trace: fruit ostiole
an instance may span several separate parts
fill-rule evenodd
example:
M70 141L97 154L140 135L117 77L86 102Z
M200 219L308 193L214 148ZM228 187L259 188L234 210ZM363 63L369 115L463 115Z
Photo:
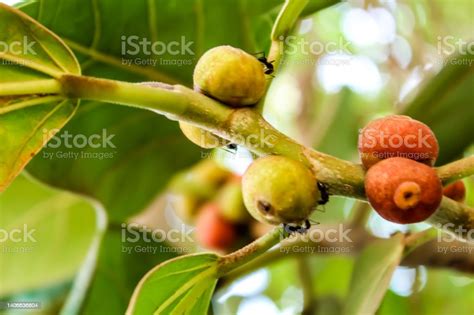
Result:
M377 213L387 220L393 222L402 224L415 223L423 221L429 218L437 209L441 203L442 195L442 187L441 182L434 169L424 164L405 158L395 157L383 160L371 167L367 173L365 183L366 194L370 203Z

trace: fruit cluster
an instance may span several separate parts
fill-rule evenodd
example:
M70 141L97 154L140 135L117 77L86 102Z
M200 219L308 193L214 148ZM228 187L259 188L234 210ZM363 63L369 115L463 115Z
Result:
M390 221L403 224L420 222L425 220L433 214L439 206L443 195L443 188L440 180L432 167L437 159L439 149L437 139L429 127L422 123L407 116L391 115L371 122L361 131L358 147L362 163L367 170L365 182L365 189L368 200L374 209L384 218ZM459 182L445 188L444 194L456 200L464 200L463 183Z
M251 106L257 103L262 97L265 91L265 69L258 59L251 55L240 49L229 46L219 46L209 50L201 56L194 70L193 78L195 90L232 107L240 107ZM225 146L230 142L210 132L185 122L178 123L183 133L190 141L199 146L207 149Z
M262 222L271 224L288 223L300 224L305 222L317 204L320 197L315 178L310 170L299 162L280 156L269 156L256 160L244 175L242 187L223 188L220 206L218 202L212 205L205 204L202 211L203 215L197 220L198 238L200 226L210 222L220 222L222 226L227 224L221 219L229 219L235 222L238 218L229 218L229 213L237 213L236 209L225 211L226 204L233 202L228 198L239 189L243 190L245 206L253 217ZM228 46L220 46L209 50L199 60L194 71L194 89L232 107L252 106L261 99L265 91L265 68L262 64L266 59L253 56L239 49ZM228 141L198 127L180 122L180 128L189 140L204 148L213 148L228 145ZM211 240L212 236L208 233L202 233L201 241L206 244L217 243ZM225 239L231 239L230 233L226 233ZM266 67L272 63L265 62Z
M195 225L195 237L201 246L210 249L227 252L252 239L252 230L257 222L252 220L243 203L241 177L232 173L220 166L218 162L210 159L206 159L187 170L177 175L171 182L169 188L169 199L174 210L178 217L184 222L191 225Z
M365 189L368 200L375 210L384 218L393 222L406 224L424 221L432 215L440 205L443 194L457 201L464 200L465 189L463 182L458 182L444 188L433 167L438 156L439 148L436 136L428 126L407 116L393 115L371 121L360 133L358 147L362 164L367 170L365 182ZM246 223L245 207L257 221L272 224L308 224L308 218L315 207L326 200L327 194L321 187L311 170L300 162L286 157L271 155L255 160L243 176L241 188L239 179L224 179L220 191L216 194L216 187L210 188L205 184L197 182L201 196L195 192L182 197L181 215L185 221L196 214L189 209L200 212L196 221L198 237L204 245L222 249L228 247L237 236L232 224ZM241 50L228 46L220 46L207 51L200 59L196 66L193 77L195 90L232 107L250 106L258 102L265 92L265 69L257 58ZM180 122L181 130L191 141L204 148L211 148L229 145L228 141L195 126ZM215 231L215 236L209 230Z

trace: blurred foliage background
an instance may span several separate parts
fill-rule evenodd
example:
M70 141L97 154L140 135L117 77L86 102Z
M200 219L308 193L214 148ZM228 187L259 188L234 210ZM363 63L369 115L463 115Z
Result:
M0 301L42 301L42 310L37 314L74 314L123 314L134 287L145 272L158 263L180 254L169 248L192 245L174 244L153 244L160 248L157 253L123 253L122 223L131 221L168 229L184 224L175 217L161 194L173 175L196 162L210 152L202 152L181 135L176 123L153 114L126 108L104 108L92 102L84 102L78 114L64 129L73 134L95 134L105 128L115 135L113 158L86 160L58 159L50 160L38 155L28 167L28 173L18 178L7 191L0 195L0 226L15 227L25 223L38 230L38 242L31 244L2 244L0 267ZM288 39L280 70L272 84L266 103L264 115L278 129L306 145L347 160L358 162L357 143L358 131L371 119L390 113L407 113L429 124L441 141L440 164L474 153L473 67L457 67L451 63L451 70L442 72L448 56L455 52L454 43L460 40L472 44L474 24L474 2L470 0L419 0L413 1L368 0L337 3L333 1L312 1ZM46 0L19 5L24 11L64 38L78 56L85 74L130 81L161 80L191 85L193 66L201 53L214 46L228 44L242 48L252 53L268 49L271 27L282 1L221 1L213 0L156 1L153 8L148 1L112 1ZM378 314L465 315L474 313L474 276L446 270L420 268L397 268ZM213 302L213 314L300 314L303 298L297 260L285 259L253 273L218 291ZM313 255L307 260L310 268L317 314L339 314L348 290L354 262L353 258L340 255ZM124 67L121 62L120 37L133 35L167 41L178 39L182 36L195 41L195 56L185 56L190 64ZM345 221L351 216L355 201L334 196L323 213L316 212L314 219L323 224ZM416 224L408 227L389 223L372 212L366 227L375 235L386 238L395 231L420 230L428 225ZM212 153L216 159L237 173L242 173L251 160L249 153L240 147L236 155L220 150ZM474 207L474 181L473 177L465 179L468 193L467 203ZM78 193L87 199L42 185L38 179L51 186ZM20 311L0 311L4 314L20 314ZM61 148L44 150L51 152L65 151ZM150 29L149 18L156 22ZM171 60L177 56L162 56ZM188 251L200 250L190 246Z

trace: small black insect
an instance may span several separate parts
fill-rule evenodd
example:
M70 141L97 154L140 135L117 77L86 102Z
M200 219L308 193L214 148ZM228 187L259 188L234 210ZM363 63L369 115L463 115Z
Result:
M227 145L224 148L224 150L232 154L236 154L238 148L237 144L231 143Z
M274 71L274 67L273 62L275 61L268 61L265 55L265 52L261 52L256 54L257 58L257 60L261 62L264 66L264 68L265 66L264 73L268 75L272 75Z
M320 182L317 182L317 186L320 191L321 197L321 198L318 202L319 205L323 205L327 203L329 200L329 195L327 186Z
M286 233L290 235L298 233L299 234L303 234L307 232L310 229L311 225L308 219L304 221L304 225L302 226L285 223L283 223L283 227Z

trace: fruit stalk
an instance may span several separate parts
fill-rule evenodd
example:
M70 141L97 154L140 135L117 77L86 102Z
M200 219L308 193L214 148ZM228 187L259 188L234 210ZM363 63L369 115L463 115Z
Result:
M298 257L310 255L327 255L338 251L334 249L351 248L351 250L340 254L349 256L356 255L371 242L379 240L362 227L355 227L352 225L344 225L342 230L351 229L348 238L350 241L342 239L335 242L325 240L319 241L313 241L309 238L302 235L284 241L279 248L273 249L258 257L244 266L230 273L223 279L222 286L232 282L243 275L247 274L266 266L274 262L292 257ZM440 240L436 238L437 235L431 228L424 233L422 232L421 237L415 240L413 236L407 235L405 240L412 243L407 245L407 249L401 262L401 266L413 267L421 265L450 269L465 272L474 272L474 256L469 252L460 248L473 247L474 249L474 244L467 244L461 241L444 239ZM333 225L321 225L316 228L322 232L336 229L341 227ZM437 248L449 246L452 250L447 253L440 253ZM296 248L315 248L315 250L294 250Z
M244 265L262 254L280 242L283 234L283 229L280 227L275 227L273 230L246 246L228 255L222 257L219 264L218 271L221 276L229 273Z
M437 168L437 172L443 184L447 184L468 176L474 175L474 155L466 157L450 163Z

